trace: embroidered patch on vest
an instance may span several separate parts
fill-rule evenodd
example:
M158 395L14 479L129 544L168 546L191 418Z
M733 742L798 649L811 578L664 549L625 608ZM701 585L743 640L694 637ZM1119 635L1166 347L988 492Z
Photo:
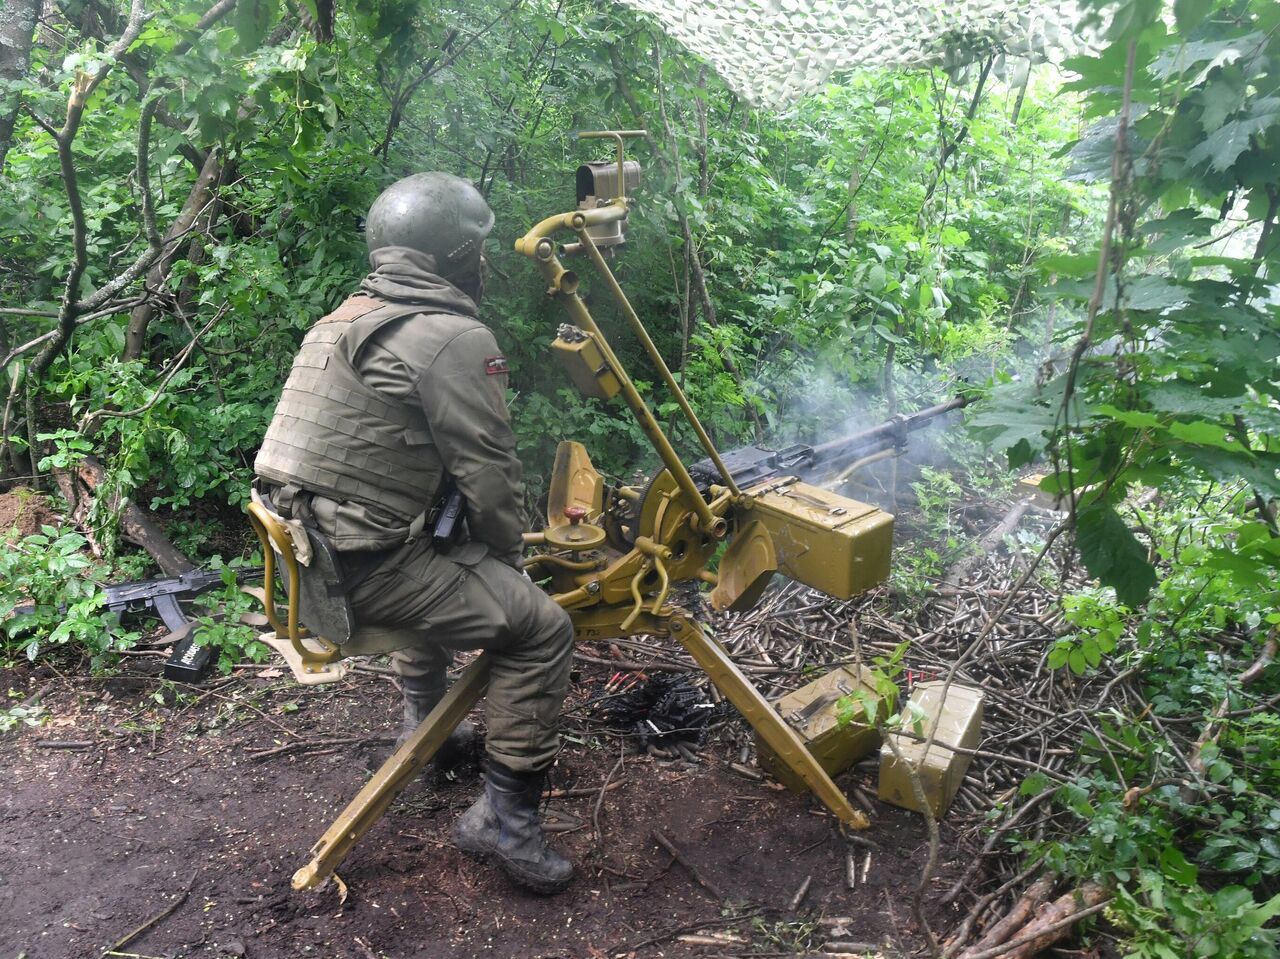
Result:
M506 357L502 355L487 358L485 362L485 370L487 375L509 374L509 368Z

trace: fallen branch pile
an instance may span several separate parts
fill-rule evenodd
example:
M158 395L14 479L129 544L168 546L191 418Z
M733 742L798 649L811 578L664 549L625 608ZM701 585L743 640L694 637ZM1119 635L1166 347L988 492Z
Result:
M1108 898L1099 886L1059 892L1048 878L1036 881L1037 864L1028 865L1009 853L1009 836L1043 838L1054 814L1046 800L1072 773L1082 735L1089 733L1115 750L1128 748L1109 737L1096 719L1110 707L1141 713L1144 706L1128 674L1106 664L1083 678L1047 666L1048 654L1065 629L1059 598L1064 579L1072 589L1083 584L1083 575L1069 567L1069 551L1055 543L1038 573L1053 574L1047 563L1059 563L1058 575L1031 575L1020 590L1029 556L998 556L998 544L985 542L986 555L966 566L967 582L952 574L929 599L912 607L886 586L844 602L795 583L773 590L750 612L705 616L734 659L768 697L775 698L840 664L870 663L908 642L904 663L907 682L941 679L981 634L987 634L959 665L954 681L982 687L986 696L984 736L947 819L951 842L969 853L966 866L940 899L962 911L945 945L945 955L976 959L990 955L1030 956L1066 935L1079 918L1099 912ZM696 665L675 645L647 637L616 642L611 663L624 658L631 667L692 674L689 679L701 682ZM1031 796L1020 795L1020 786L1033 773L1042 773L1046 786ZM1047 537L1052 519L1016 516ZM745 754L748 740L744 731L739 743Z

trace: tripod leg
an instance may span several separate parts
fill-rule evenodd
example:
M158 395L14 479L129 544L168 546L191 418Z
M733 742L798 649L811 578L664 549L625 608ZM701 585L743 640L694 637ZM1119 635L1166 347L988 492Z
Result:
M670 634L678 640L721 692L737 709L786 766L802 778L808 787L842 823L854 829L866 829L871 824L865 814L854 808L806 747L802 739L787 725L759 691L732 661L720 646L693 621L675 614L669 621Z
M292 888L300 890L316 887L332 874L358 840L375 824L398 795L414 778L485 692L489 671L488 656L481 655L467 667L415 732L376 772L311 849L311 860L293 875Z

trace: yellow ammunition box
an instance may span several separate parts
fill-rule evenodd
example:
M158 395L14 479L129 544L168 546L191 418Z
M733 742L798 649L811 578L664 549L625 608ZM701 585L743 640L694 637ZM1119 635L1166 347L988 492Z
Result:
M878 508L790 478L781 482L773 481L748 491L746 503L752 518L762 522L772 537L779 571L790 578L844 600L883 582L889 575L894 517Z
M622 387L617 376L608 363L603 352L591 333L565 323L560 328L556 339L552 344L552 348L576 387L586 396L607 400L618 394Z
M808 750L825 770L833 776L843 771L862 758L873 753L881 741L875 727L864 722L866 714L860 701L855 701L854 721L841 726L838 715L840 701L860 690L872 696L876 695L866 673L845 665L778 699L773 706L805 743ZM793 791L802 792L808 788L802 779L756 735L756 743L759 766ZM881 721L887 716L893 704L880 699L878 706Z
M948 689L945 702L942 697L944 682L919 683L909 701L925 713L917 734L927 738L936 724L937 734L926 756L924 740L892 733L903 759L900 763L887 742L881 747L878 794L881 800L911 810L923 813L913 790L909 768L916 769L929 807L937 818L946 812L964 778L972 758L971 754L955 752L955 748L973 750L980 742L984 695L980 689L955 683Z

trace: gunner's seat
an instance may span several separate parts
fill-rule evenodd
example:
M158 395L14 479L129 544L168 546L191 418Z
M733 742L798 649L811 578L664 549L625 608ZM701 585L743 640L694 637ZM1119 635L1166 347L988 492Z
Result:
M262 601L272 630L259 638L281 655L300 684L313 685L342 680L348 669L342 659L355 655L375 655L414 645L422 640L418 630L356 623L343 586L338 558L325 538L305 529L300 523L288 521L272 510L269 504L256 496L247 506L250 522L261 543L264 557L264 583L262 589L247 589ZM286 604L282 610L276 603L277 575L283 584Z

